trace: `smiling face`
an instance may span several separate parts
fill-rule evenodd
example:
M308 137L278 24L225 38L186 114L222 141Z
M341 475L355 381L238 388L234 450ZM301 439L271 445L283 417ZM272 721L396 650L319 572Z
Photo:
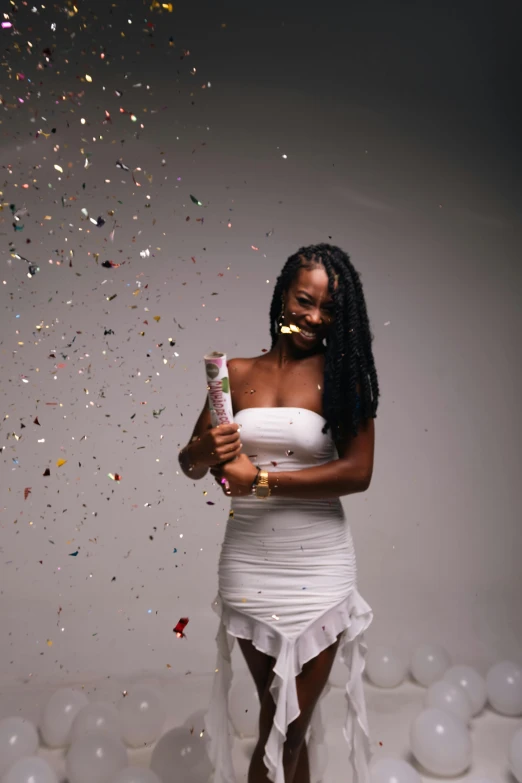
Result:
M291 331L286 337L302 350L318 350L330 330L334 315L334 304L328 289L328 276L324 268L321 264L310 269L301 268L285 296L284 323L287 327L297 326L300 331Z

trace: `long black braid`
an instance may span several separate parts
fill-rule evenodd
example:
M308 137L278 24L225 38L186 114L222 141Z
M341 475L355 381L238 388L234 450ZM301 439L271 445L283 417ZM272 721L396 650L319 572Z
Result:
M326 422L321 432L326 433L329 427L341 437L347 434L348 418L353 436L357 434L361 420L376 417L380 392L372 349L373 336L370 327L360 275L353 266L348 255L337 246L322 243L301 248L287 260L276 282L270 309L270 331L273 348L277 339L282 296L288 289L301 267L312 268L321 263L328 275L328 289L334 304L334 321L326 342L323 393L323 411ZM357 384L360 384L361 395L357 395ZM337 276L337 289L334 290L335 280Z

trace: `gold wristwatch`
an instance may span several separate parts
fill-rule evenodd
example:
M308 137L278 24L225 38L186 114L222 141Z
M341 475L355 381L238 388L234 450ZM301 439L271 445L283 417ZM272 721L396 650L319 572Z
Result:
M258 469L258 474L254 482L253 489L253 493L256 497L264 499L268 498L271 494L271 490L268 483L268 472Z

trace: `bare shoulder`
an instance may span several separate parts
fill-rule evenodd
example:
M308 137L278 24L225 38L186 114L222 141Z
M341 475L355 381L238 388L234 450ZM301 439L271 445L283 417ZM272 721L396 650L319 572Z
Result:
M236 372L242 368L250 360L243 358L231 358L227 360L227 365L228 369L232 372Z
M233 411L235 412L241 409L241 402L247 389L253 384L253 375L252 370L255 360L254 358L233 358L226 361L227 363Z
M255 360L254 358L232 358L227 360L227 367L229 372L231 384L235 380L240 379L244 373L251 369Z
M253 358L232 358L227 360L227 367L231 370L236 371L236 372L251 365L254 360Z
M227 365L231 390L237 389L239 384L244 378L252 366L253 360L248 358L232 358L227 360Z

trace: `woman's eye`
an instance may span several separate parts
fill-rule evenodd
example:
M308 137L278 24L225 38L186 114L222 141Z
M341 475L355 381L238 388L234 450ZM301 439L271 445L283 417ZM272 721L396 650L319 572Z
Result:
M334 313L334 309L331 305L325 308L325 309L330 318L331 317L332 317ZM306 306L310 305L308 301L301 298L297 298L298 303L302 305Z

